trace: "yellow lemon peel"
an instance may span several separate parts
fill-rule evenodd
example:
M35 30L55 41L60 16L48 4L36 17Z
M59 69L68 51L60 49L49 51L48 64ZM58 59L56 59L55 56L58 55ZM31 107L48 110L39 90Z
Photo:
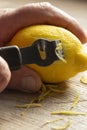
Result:
M31 103L29 104L19 104L15 106L18 108L26 108L29 107L27 108L32 107L39 107L43 106L39 103Z
M37 104L33 103L30 103L25 106L25 104L23 105L19 105L16 107L25 108L24 111L21 112L21 116L24 116L26 112L27 112L30 107L41 107L43 105L36 103Z
M62 126L55 126L50 129L54 130L65 130L71 125L71 121L69 120ZM64 120L64 118L59 118L57 119L49 120L45 122L42 126L49 125L47 124L58 122L56 121Z
M61 41L60 43L58 43L57 47L55 49L55 53L60 60L65 63L67 63L67 61L63 58L63 54L58 53L58 51L63 51L62 45Z
M58 86L59 85L53 85L47 84L49 85L46 85L49 89L50 90L53 92L58 93L63 93L67 90L64 89L64 90L59 89Z
M81 82L85 84L87 84L87 73L83 75L82 75L80 79Z
M46 84L47 85L43 84L42 85L41 90L38 92L40 92L38 96L31 100L30 103L24 104L15 105L17 106L15 107L21 108L25 108L25 110L21 113L22 117L25 113L25 111L26 113L28 109L32 107L41 107L42 105L40 103L41 101L45 99L45 98L51 94L56 92L57 93L64 93L65 91L66 90L62 90L58 88L58 85L54 85Z
M78 93L75 98L71 107L70 110L74 108L77 104L79 100L80 94L81 93Z
M63 118L59 118L57 119L49 120L45 122L42 126L44 126L51 123L58 122L56 121L65 120Z
M61 126L58 126L52 127L52 130L65 130L71 125L71 121L68 121L65 125Z
M85 112L81 112L68 110L64 110L62 111L54 111L50 113L53 115L87 115L87 113Z

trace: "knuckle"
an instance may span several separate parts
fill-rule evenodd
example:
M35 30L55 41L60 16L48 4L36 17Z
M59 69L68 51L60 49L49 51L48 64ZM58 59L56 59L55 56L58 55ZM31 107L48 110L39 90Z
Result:
M40 2L39 5L40 8L44 9L48 9L52 6L51 3L47 2Z

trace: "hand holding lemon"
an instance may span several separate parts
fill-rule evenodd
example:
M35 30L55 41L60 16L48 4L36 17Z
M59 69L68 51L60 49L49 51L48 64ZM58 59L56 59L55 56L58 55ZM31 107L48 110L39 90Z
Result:
M23 28L26 27L33 25L40 24L49 24L57 26L62 26L60 27L66 28L76 35L81 41L82 42L86 42L86 35L85 33L79 24L75 19L68 15L64 12L48 3L38 3L34 4L31 4L20 7L16 9L12 9L6 13L4 14L4 11L2 11L4 16L4 19L0 18L0 31L1 37L0 42L1 46L4 45L3 43L7 42L12 39L16 32L17 32ZM23 68L18 71L14 72L12 72L12 78L10 75L9 69L6 68L5 74L3 71L3 68L2 70L0 73L1 76L5 78L1 81L0 82L0 91L4 91L2 90L7 86L8 82L11 88L13 88L28 91L36 91L40 88L41 84L41 76L37 75L39 74L37 73L31 69L24 66ZM31 40L30 43L32 43L34 39L31 37L26 40L26 37L24 40L24 43L21 43L22 46L24 46L24 44L28 45L25 41L26 41L29 43L29 39ZM45 35L45 38L49 38L50 40L50 36L48 32L48 36L47 34L43 34ZM7 73L6 72L9 73L8 79L8 81L6 76L3 76ZM39 38L40 37L36 34L35 38ZM53 79L53 82L57 81L54 77ZM16 43L9 42L11 43L9 44L16 44ZM53 34L52 38L53 39L55 38ZM5 62L3 65L4 66L6 66ZM10 28L9 29L8 22L10 26ZM18 40L16 38L15 42ZM60 81L64 80L64 78L61 80ZM28 34L24 32L26 35ZM44 77L42 77L43 79L44 81ZM43 36L42 34L41 38ZM9 79L10 81L10 83L9 83ZM62 34L61 36L63 37ZM75 48L75 43L74 46ZM53 31L51 32L53 33ZM78 38L74 38L76 39ZM75 40L77 41L79 40ZM1 74L2 71L2 75ZM55 32L54 33L55 35ZM57 39L57 36L56 37ZM21 42L21 39L20 40ZM10 79L11 78L11 81Z
M19 31L13 38L10 42L9 45L15 45L15 44L21 47L31 46L37 39L42 39L40 38L46 39L51 41L56 40L60 40L60 42L56 49L59 51L61 50L62 52L63 58L60 53L59 53L55 51L55 53L57 53L58 59L59 60L55 60L52 64L46 66L42 66L35 64L28 64L27 67L29 67L37 72L40 76L43 82L48 83L56 83L64 81L70 78L75 75L79 72L86 70L87 70L87 52L85 52L83 47L79 39L69 31L63 28L50 25L33 25L35 26L30 26ZM49 44L51 44L50 42ZM32 53L34 53L33 51ZM52 53L51 51L50 53Z

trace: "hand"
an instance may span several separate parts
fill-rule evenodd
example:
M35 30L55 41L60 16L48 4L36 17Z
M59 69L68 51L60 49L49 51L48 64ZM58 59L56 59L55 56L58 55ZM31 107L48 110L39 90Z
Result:
M85 32L77 21L72 17L67 14L61 10L46 2L41 2L43 3L38 3L28 4L21 7L19 7L15 9L4 9L0 10L0 45L2 46L7 42L14 36L17 31L23 28L31 25L40 24L49 24L63 27L69 30L77 36L81 41L83 43L87 42L87 36ZM11 73L7 64L1 57L0 59L0 91L3 91L6 87L25 91L30 92L34 92L40 89L42 83L39 75L31 69L23 66L20 70L16 71L14 71Z

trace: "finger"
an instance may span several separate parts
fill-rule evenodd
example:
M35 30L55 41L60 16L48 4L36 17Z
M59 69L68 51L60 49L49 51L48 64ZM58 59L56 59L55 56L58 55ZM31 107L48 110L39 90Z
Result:
M11 77L11 73L7 64L4 60L4 58L3 60L0 56L0 92L2 92L7 86L9 82Z
M50 7L49 5L50 12L49 10L50 13L48 15L48 23L51 24L58 26L63 27L69 30L70 31L79 38L82 43L86 43L87 41L87 34L81 26L78 21L71 16L66 13L58 8L55 7L51 5Z
M12 77L10 82L8 86L8 88L15 89L28 92L35 92L39 90L41 86L42 83L41 82L40 76L35 72L31 69L26 67L22 67L20 70L14 71L12 73Z
M80 25L75 19L63 11L47 2L40 2L42 3L38 3L28 4L24 6L14 9L12 9L5 14L4 20L3 21L3 16L0 20L0 35L1 33L0 42L1 40L0 44L4 43L8 41L14 36L17 31L25 27L38 24L49 24L58 26L63 27L69 30L78 37L81 41L83 43L87 42L87 35L83 28ZM15 27L14 25L15 22ZM8 34L7 32L8 30Z
M26 5L22 8L17 9L19 10L19 14L23 14L21 15L20 16L21 20L21 24L19 26L23 25L22 26L22 27L38 24L49 24L58 26L63 27L70 31L79 38L82 43L83 43L87 42L87 34L76 19L74 19L74 18L63 11L47 2L42 2L38 3L35 3L27 5ZM24 17L26 18L27 16L27 20L24 19ZM19 22L19 18L18 16L18 20Z

